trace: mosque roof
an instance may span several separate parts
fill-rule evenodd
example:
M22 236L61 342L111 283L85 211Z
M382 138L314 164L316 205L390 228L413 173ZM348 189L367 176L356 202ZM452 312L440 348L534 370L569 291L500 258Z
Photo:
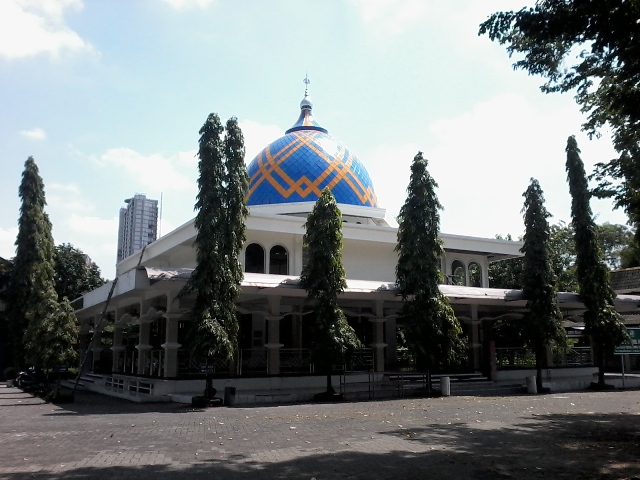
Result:
M330 135L315 119L312 112L313 105L308 94L308 89L305 89L305 95L300 105L300 115L296 123L286 131L285 135L266 146L249 164L248 171L250 179L247 200L248 206L302 202L315 202L319 197L323 189L328 187L332 191L337 203L369 207L377 207L377 201L372 182L366 169L360 160L345 146Z

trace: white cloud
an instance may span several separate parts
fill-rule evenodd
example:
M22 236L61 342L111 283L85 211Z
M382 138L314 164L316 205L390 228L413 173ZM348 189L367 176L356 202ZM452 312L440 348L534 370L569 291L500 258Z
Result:
M128 175L133 178L143 191L146 187L149 191L194 191L197 177L195 173L197 162L194 156L196 151L184 152L168 157L158 154L145 155L129 148L113 148L108 150L97 159L97 163L103 167L117 169L120 175Z
M69 9L81 10L83 6L82 0L2 0L0 4L0 56L10 60L38 55L45 52L55 58L64 52L95 52L94 48L67 25L64 18L65 12Z
M108 278L113 278L115 271L115 266L117 251L118 217L102 218L95 216L85 216L72 213L63 221L63 228L58 228L54 223L54 232L57 243L68 242L79 248L93 260L101 269L102 275Z
M47 202L52 211L59 211L67 214L70 212L87 213L95 210L95 205L90 201L83 197L80 188L75 184L68 184L52 183L46 187L47 195Z
M486 236L502 233L521 234L524 228L521 214L522 196L532 177L537 179L545 193L546 207L554 217L550 219L553 224L561 220L570 221L570 197L566 181L565 162L565 150L567 138L574 133L582 150L586 169L589 173L596 162L608 159L614 154L609 141L590 141L580 130L582 118L570 101L548 99L532 104L519 95L505 94L474 105L471 110L457 117L438 121L431 125L430 131L434 138L434 148L428 149L426 157L431 159L430 171L441 186L440 199L446 209L442 216L444 231ZM609 220L614 223L622 223L626 220L621 212L612 212L610 201L597 205L602 215L598 221Z
M413 144L394 145L388 144L378 146L364 157L361 157L372 180L377 197L379 206L386 209L390 215L396 217L406 198L406 189L409 182L411 161L420 149L419 145Z
M365 25L371 27L375 32L388 33L396 35L403 34L411 27L418 24L427 15L429 2L422 0L350 0L350 3L357 8Z
M27 130L23 130L19 132L22 136L31 140L44 140L46 137L46 133L43 129L39 128L33 128L35 129Z
M245 159L248 164L265 146L284 135L284 133L281 128L273 125L265 125L249 120L245 120L238 123L243 133L245 144L246 154Z
M181 9L190 8L194 7L203 8L203 9L216 2L216 0L163 0L174 8L179 10Z
M52 191L56 191L69 193L75 195L80 194L80 190L77 184L69 184L53 183L47 186L48 190Z
M18 226L8 228L4 228L0 227L0 257L7 259L11 258L15 256L15 243L18 232Z
M66 221L67 225L71 230L88 235L103 237L110 232L114 232L113 237L117 239L118 221L119 221L118 217L107 218L107 219L94 216L83 216L72 213Z
M523 202L522 194L528 186L531 176L538 179L545 193L547 209L555 216L549 222L570 221L570 201L565 170L565 149L568 136L575 134L582 152L582 157L588 174L596 163L613 157L613 151L607 139L590 141L580 130L582 119L571 102L541 102L533 105L518 95L505 94L477 104L459 116L439 120L429 125L424 133L424 144L391 144L381 145L362 156L373 180L380 206L395 216L405 201L411 162L418 150L422 150L429 163L429 172L438 183L437 196L445 208L441 215L442 232L487 237L509 233L517 237L524 229L521 212ZM626 219L622 211L612 211L611 201L592 201L592 207L598 222L625 223Z

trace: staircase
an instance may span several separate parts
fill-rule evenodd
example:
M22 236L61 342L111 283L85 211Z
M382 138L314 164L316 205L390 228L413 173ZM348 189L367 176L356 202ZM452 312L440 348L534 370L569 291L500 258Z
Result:
M91 386L97 383L102 384L104 377L101 375L90 373L84 373L79 378L77 386L77 390L91 390ZM67 379L62 382L61 385L66 388L73 389L76 383L76 379Z
M428 381L427 375L423 373L387 372L383 374L370 374L368 383L361 380L356 382L349 381L349 376L342 376L340 384L340 390L346 400L356 401L389 399L422 396L429 396ZM465 396L502 395L518 393L522 390L522 384L499 384L492 381L478 372L472 373L458 373L431 375L431 395L439 395L441 390L440 383L441 377L450 377L450 393L454 396Z

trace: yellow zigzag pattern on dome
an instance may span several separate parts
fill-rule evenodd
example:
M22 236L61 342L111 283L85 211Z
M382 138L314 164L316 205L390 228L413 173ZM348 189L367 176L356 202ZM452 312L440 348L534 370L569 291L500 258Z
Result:
M321 191L319 187L329 175L336 172L336 176L326 185L330 190L341 181L344 180L358 197L362 204L369 202L375 207L378 199L370 186L366 188L358 178L352 173L350 168L354 158L351 153L345 163L331 157L313 143L313 135L303 132L295 132L296 141L294 146L292 141L273 155L268 146L260 155L258 159L258 170L250 179L250 189L246 197L250 197L260 184L265 180L279 192L285 199L296 193L305 199L311 192L320 197ZM285 162L290 156L305 145L326 161L328 165L324 172L313 181L304 176L295 181L281 168L281 164ZM285 188L271 175L275 172L286 183L288 188ZM290 150L283 154L286 149Z

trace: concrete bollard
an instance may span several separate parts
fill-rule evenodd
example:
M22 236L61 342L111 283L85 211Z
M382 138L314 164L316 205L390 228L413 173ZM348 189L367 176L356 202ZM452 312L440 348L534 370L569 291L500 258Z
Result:
M530 394L538 394L537 389L536 376L530 376L526 378L527 392Z
M440 379L441 395L444 396L450 396L450 377L441 377Z

